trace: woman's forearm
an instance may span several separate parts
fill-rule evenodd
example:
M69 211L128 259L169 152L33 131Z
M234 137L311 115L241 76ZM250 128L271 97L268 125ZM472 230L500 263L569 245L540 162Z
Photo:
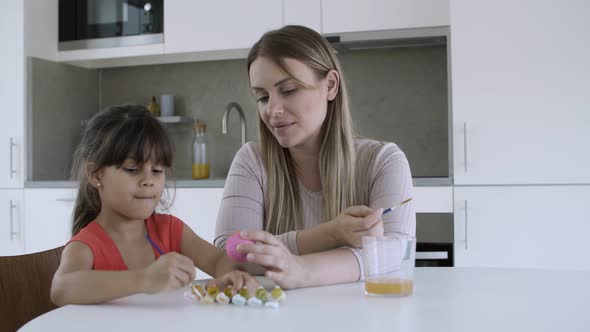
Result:
M92 304L105 302L137 293L144 292L143 285L143 273L141 270L119 271L103 271L86 270L82 271L77 271L56 275L52 283L51 294L51 299L54 304L61 306L68 304Z
M337 249L300 256L304 266L304 277L298 287L306 287L321 286L341 283L354 282L359 280L361 271L359 266L359 262L353 252L345 248L339 248Z
M304 255L322 252L340 247L344 244L339 243L334 235L333 226L329 221L304 230L297 231L297 236L296 238L298 251L300 255Z

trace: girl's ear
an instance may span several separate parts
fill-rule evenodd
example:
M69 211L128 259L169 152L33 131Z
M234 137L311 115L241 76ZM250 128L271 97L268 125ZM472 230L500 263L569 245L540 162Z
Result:
M338 92L339 88L340 76L338 72L333 69L328 72L328 73L326 77L328 90L327 93L327 97L329 101L333 101L335 98Z
M88 183L93 187L98 190L102 185L100 178L100 173L96 168L96 164L92 162L88 162L85 166L85 172Z

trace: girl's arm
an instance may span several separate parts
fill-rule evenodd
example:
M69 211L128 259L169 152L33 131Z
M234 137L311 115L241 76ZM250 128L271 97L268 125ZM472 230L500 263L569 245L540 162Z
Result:
M181 246L181 252L192 259L196 267L217 279L217 283L219 287L225 287L225 284L230 283L234 286L234 291L239 290L245 284L250 289L257 289L260 285L254 278L246 273L236 271L239 266L226 255L223 251L196 235L190 227L185 224L183 230Z
M93 255L91 249L85 244L81 242L71 242L63 251L60 265L53 278L51 289L51 301L59 306L70 304L91 304L105 302L137 293L153 293L168 289L173 289L183 287L194 279L195 270L191 260L177 253L171 253L164 255L144 269L124 271L98 271L92 270L93 262Z
M216 276L216 268L219 261L223 260L224 253L220 250L194 233L194 231L188 226L184 224L182 235L181 248L181 253L182 253L193 260L195 266L206 273L212 276Z

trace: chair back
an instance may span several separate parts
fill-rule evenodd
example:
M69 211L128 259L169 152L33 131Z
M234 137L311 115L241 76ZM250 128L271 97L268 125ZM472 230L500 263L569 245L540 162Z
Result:
M56 308L50 299L50 290L53 276L59 266L62 253L64 246L54 249L26 255L0 257L0 332L9 331L15 331L34 318Z

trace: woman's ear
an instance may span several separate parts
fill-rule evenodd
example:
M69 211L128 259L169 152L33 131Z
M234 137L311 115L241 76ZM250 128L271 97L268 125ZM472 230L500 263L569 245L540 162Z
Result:
M339 74L335 69L331 69L326 76L328 90L327 91L327 97L329 101L333 101L338 93L339 88L340 76Z
M102 184L100 178L100 173L96 168L96 164L92 162L88 162L85 166L85 173L88 183L97 190L101 188Z

